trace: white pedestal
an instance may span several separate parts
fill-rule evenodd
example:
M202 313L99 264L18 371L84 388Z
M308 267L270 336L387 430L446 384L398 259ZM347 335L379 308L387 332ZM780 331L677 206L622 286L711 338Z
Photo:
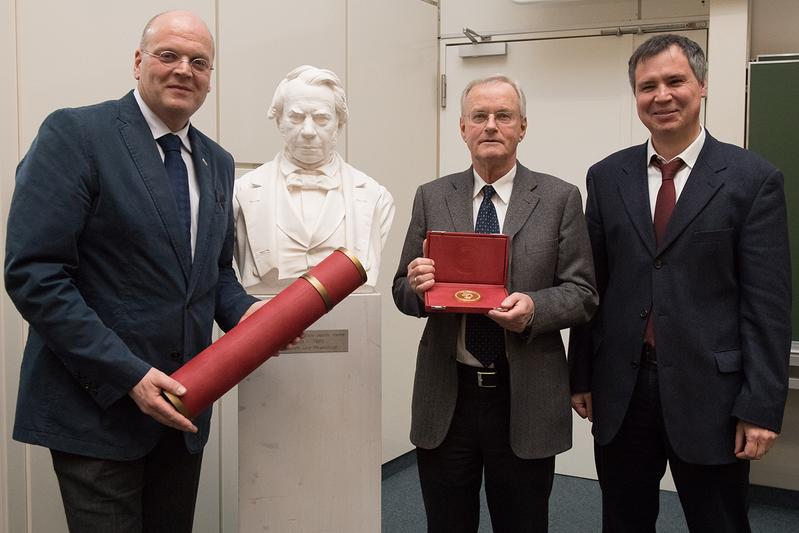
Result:
M340 341L345 330L348 338L348 352L283 354L270 359L239 385L239 532L270 531L282 533L372 532L380 530L381 439L381 294L352 294L308 330L327 330Z

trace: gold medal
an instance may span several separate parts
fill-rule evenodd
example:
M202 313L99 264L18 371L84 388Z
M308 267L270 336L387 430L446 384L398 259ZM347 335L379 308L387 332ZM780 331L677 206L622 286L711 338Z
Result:
M460 301L469 303L478 301L482 298L479 292L471 290L460 290L455 293L455 298Z

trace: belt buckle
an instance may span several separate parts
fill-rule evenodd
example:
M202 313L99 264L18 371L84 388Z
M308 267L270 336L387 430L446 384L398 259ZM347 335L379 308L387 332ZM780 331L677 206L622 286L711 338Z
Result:
M485 372L478 371L477 374L478 387L485 388L496 388L496 384L484 384L484 376L489 376L493 377L497 375L495 371Z

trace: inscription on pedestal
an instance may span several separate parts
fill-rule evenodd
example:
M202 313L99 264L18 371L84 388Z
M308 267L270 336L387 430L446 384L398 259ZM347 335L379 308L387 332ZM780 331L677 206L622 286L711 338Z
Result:
M280 351L280 353L292 354L293 353L344 353L348 352L348 330L344 329L335 329L333 330L307 330L304 337L298 345L290 349Z

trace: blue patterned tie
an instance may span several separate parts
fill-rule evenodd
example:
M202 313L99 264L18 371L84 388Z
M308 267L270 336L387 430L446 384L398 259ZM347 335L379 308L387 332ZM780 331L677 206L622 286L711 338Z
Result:
M467 314L465 329L465 348L487 368L495 361L497 357L505 353L505 341L503 329L495 322L484 315L478 314ZM493 186L487 185L483 187L483 198L478 213L475 228L476 233L499 233L500 229L496 210L491 199L495 192Z
M158 138L157 141L164 151L164 164L169 178L170 184L176 203L178 213L186 243L191 247L191 210L188 185L188 172L181 153L181 141L178 136L170 133Z

